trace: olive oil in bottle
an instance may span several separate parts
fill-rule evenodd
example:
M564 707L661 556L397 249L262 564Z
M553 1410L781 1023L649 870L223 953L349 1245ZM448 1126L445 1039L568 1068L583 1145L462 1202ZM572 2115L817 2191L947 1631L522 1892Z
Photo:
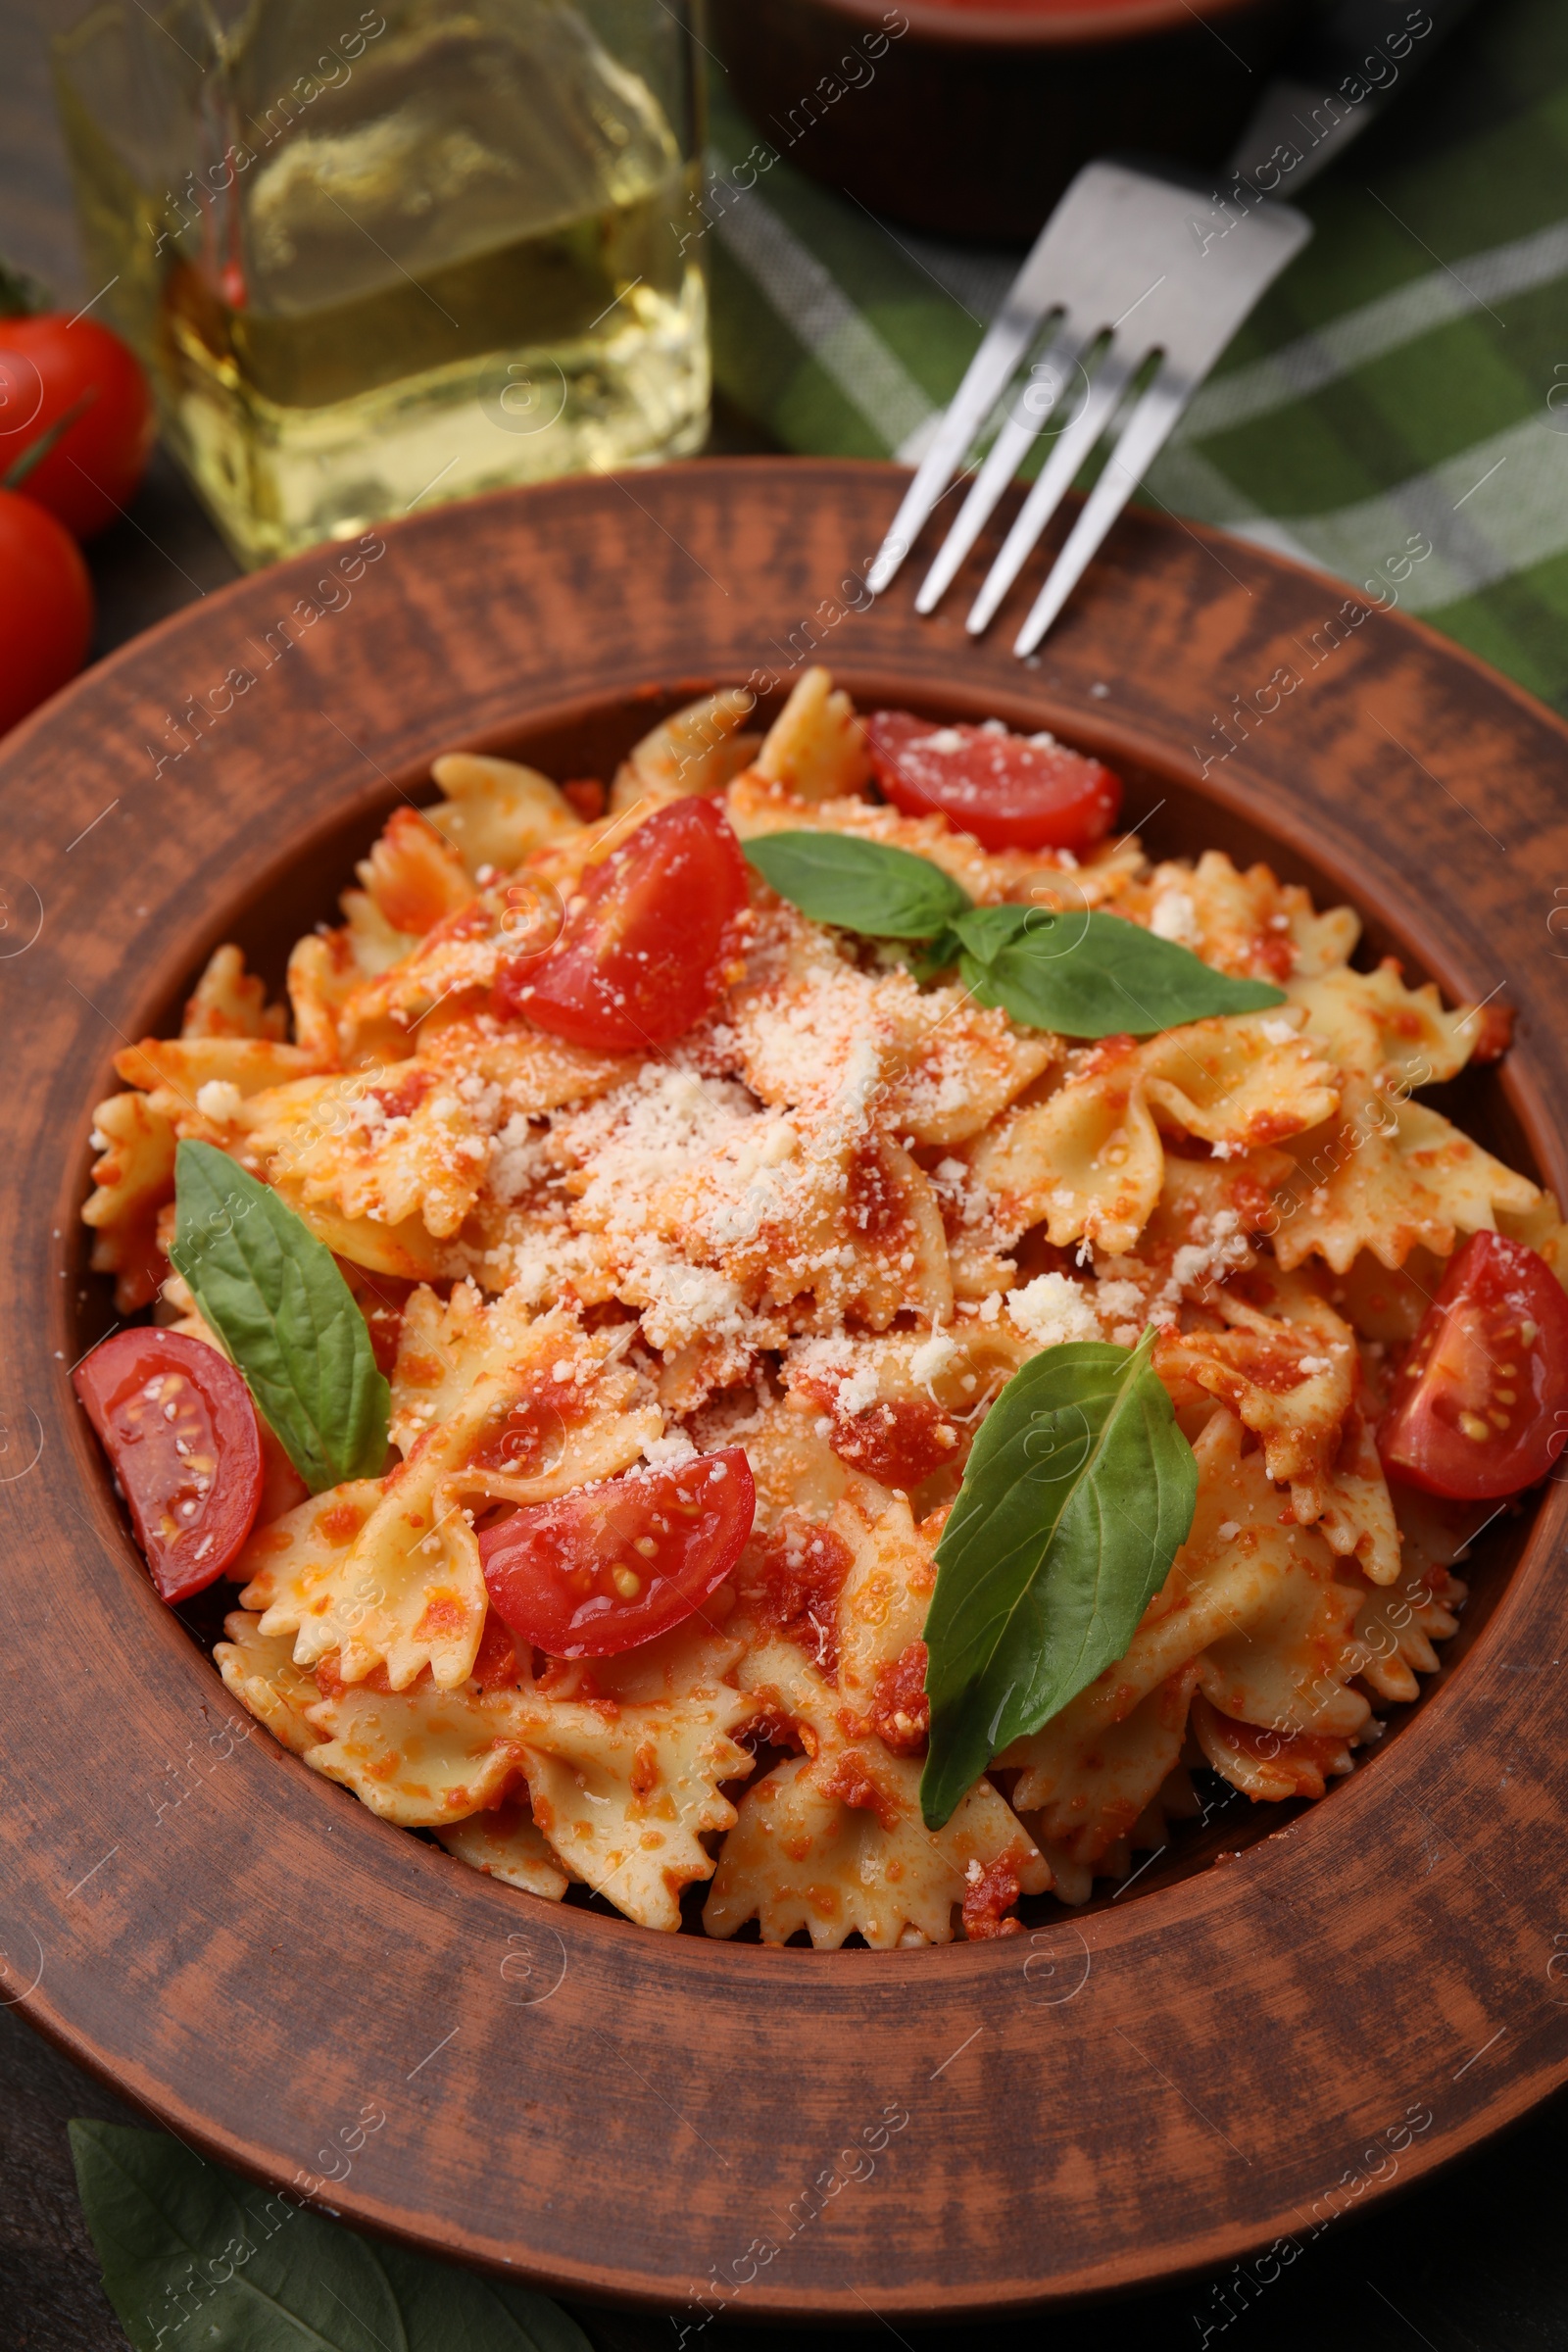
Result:
M187 106L197 151L207 160L172 178L147 135L145 102L128 128L105 101L138 37L125 0L111 0L59 47L61 104L93 268L115 283L112 311L152 368L166 431L238 559L253 565L326 538L357 536L369 522L478 489L656 460L694 450L705 432L709 394L704 280L687 223L698 168L654 84L650 58L622 63L590 18L606 12L563 0L440 1L335 16L327 0L257 0L215 49L211 5L176 6L160 25L196 64L205 38L211 66L172 94L178 62L156 57L167 113L171 94Z

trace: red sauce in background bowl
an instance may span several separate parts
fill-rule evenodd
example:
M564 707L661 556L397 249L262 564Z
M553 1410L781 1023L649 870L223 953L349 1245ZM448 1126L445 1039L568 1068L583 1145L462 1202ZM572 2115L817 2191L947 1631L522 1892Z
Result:
M1036 16L1068 16L1112 15L1122 12L1148 12L1148 0L924 0L924 5L932 7Z
M876 212L938 234L1020 243L1032 238L1078 169L1114 150L1166 158L1201 172L1217 170L1267 81L1269 68L1316 11L1317 0L709 0L709 20L729 86L775 159L787 161Z

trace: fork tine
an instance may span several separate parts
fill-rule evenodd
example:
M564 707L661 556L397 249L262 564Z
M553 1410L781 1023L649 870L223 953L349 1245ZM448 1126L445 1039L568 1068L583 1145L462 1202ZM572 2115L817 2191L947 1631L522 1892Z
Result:
M987 332L931 445L923 457L865 579L871 593L880 593L889 583L984 425L1045 318L1057 304L1027 311L1013 305L1022 281L1013 288L1006 308Z
M1143 394L1013 645L1013 653L1023 658L1038 647L1175 424L1197 386L1191 378L1172 372L1166 365Z
M1016 471L1031 443L1041 434L1044 421L1026 421L1013 415L1004 424L916 597L915 610L924 615L938 604ZM1064 331L1059 333L1038 365L1065 372L1080 353L1078 335Z
M1080 416L1064 431L1020 511L971 609L965 624L970 635L982 633L1026 562L1075 477L1101 438L1134 370L1134 363L1114 349L1107 351L1092 382L1089 399Z

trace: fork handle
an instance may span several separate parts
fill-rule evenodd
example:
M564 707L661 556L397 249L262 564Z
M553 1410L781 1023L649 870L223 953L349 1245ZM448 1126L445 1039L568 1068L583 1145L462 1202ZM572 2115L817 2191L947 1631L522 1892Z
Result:
M1271 80L1225 168L1228 173L1266 194L1292 195L1324 169L1356 136L1430 57L1472 7L1475 0L1420 0L1420 5L1391 6L1389 0L1345 0L1287 54L1281 72Z

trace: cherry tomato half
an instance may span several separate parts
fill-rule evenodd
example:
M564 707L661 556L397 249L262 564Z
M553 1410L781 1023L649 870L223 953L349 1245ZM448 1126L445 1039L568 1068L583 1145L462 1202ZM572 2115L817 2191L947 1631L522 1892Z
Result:
M157 1328L135 1328L116 1333L91 1352L73 1374L74 1387L115 1471L152 1578L162 1597L172 1604L213 1583L235 1559L255 1521L263 1485L263 1455L256 1409L241 1375L228 1360L200 1340Z
M86 656L92 627L93 599L87 570L76 543L50 513L24 496L0 489L0 734L74 677Z
M752 1527L756 1503L755 1485L744 1449L731 1447L664 1469L640 1472L541 1504L525 1506L478 1540L486 1585L493 1607L515 1634L557 1658L614 1655L657 1637L692 1614L735 1567Z
M1480 1499L1510 1494L1543 1477L1561 1453L1568 1425L1568 1299L1538 1251L1494 1232L1473 1234L1453 1258L1407 1352L1378 1435L1379 1451L1390 1474L1425 1491L1452 1498Z
M992 852L1011 847L1087 852L1110 830L1121 806L1121 781L1101 762L1051 740L1017 736L996 722L938 726L901 710L873 712L863 724L875 779L888 800L908 815L942 814Z
M134 492L146 468L156 429L152 396L141 366L126 344L95 319L48 314L0 318L0 475L4 475L48 429L79 403L80 412L19 486L24 496L51 512L78 538L90 536L112 520Z
M559 936L543 952L515 957L501 967L494 990L495 1010L504 1017L522 1014L536 1027L593 1051L627 1052L670 1042L690 1027L710 1005L733 943L737 919L749 903L747 868L738 843L720 808L695 796L664 805L645 819L608 857L586 867Z

